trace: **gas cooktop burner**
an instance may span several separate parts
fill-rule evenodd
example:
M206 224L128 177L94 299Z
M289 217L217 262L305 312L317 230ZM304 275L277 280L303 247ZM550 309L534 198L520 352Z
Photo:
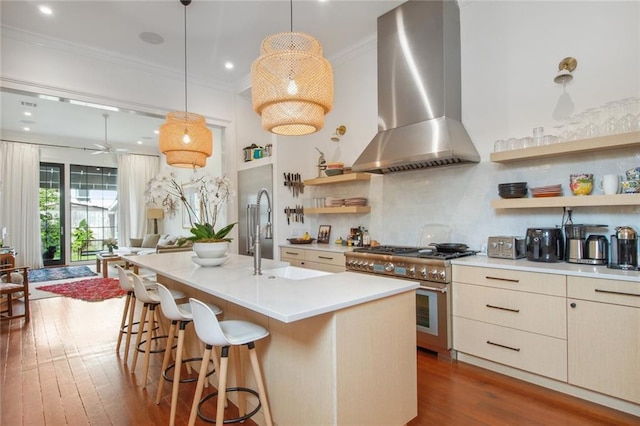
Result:
M435 247L423 247L425 248L415 247L384 245L385 246L367 247L360 247L353 249L354 252L397 256L430 259L447 260L476 254L478 251L468 250L455 251L449 252L438 251Z
M382 246L370 247L359 247L352 250L355 252L359 252L376 254L399 255L411 253L417 253L420 249L417 247L395 246L389 245L380 245Z

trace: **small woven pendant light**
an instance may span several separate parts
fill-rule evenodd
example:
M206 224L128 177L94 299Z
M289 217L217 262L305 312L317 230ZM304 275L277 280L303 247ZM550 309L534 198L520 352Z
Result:
M186 8L192 0L179 0L184 5L185 49L185 111L179 111L171 112L167 115L165 124L160 127L159 142L160 151L166 155L167 164L178 167L191 167L196 168L205 166L207 157L212 155L213 148L212 131L207 128L205 118L200 115L188 112L187 107L187 30Z
M274 34L265 38L262 43L260 57L255 60L251 67L252 83L252 101L254 110L261 116L263 129L273 133L283 135L305 135L319 131L324 126L324 116L332 110L334 94L333 73L331 65L322 55L322 47L319 41L309 34L293 32L293 13L291 0L291 32Z

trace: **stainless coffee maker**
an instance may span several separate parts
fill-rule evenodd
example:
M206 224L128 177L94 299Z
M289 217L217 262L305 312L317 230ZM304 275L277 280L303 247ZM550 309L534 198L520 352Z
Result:
M610 268L628 270L640 270L638 263L638 242L636 230L629 226L620 226L615 229L616 230L615 234L611 235L611 260L608 266Z
M607 225L589 224L569 224L565 226L565 260L570 263L574 263L600 265L606 265L608 262L608 244L607 237L603 235L592 234L587 237L587 229L592 228L607 228Z

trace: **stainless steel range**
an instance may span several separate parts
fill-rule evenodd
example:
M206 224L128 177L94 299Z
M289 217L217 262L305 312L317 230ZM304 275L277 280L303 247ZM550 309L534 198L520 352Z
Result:
M451 302L450 298L451 268L451 259L472 255L478 252L470 250L463 244L454 244L453 250L440 251L436 248L430 246L425 248L398 246L384 246L356 248L351 252L345 253L346 269L350 271L371 274L378 274L403 279L419 281L420 288L416 290L416 300L417 346L437 352L440 357L450 359L451 337L450 316Z

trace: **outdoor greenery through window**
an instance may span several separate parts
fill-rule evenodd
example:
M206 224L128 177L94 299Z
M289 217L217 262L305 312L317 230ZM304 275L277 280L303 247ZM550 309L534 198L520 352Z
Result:
M64 252L62 244L62 225L64 222L63 189L64 191L63 169L61 164L41 163L40 168L39 208L40 212L41 238L43 259L46 266L58 263L63 264L65 259L62 259Z
M117 169L105 167L70 165L70 182L71 244L71 261L95 259L95 254L107 249L104 241L111 238L117 239L118 234L117 213L118 204L117 189Z

